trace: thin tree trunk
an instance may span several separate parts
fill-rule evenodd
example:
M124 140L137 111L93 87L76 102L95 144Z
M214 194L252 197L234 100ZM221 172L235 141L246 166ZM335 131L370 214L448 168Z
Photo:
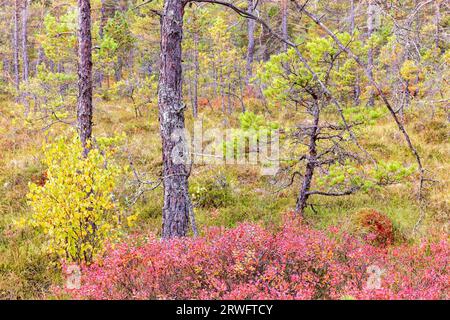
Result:
M440 23L441 19L440 8L440 1L435 1L435 24L436 28L435 33L435 42L436 50L440 50L440 53L442 54L446 51L442 49L444 48L440 48Z
M254 37L255 25L255 21L252 19L247 19L248 29L248 44L247 51L246 68L246 72L247 70L245 81L246 85L249 85L250 80L252 76L252 65L254 58L255 41ZM251 14L253 13L253 0L248 0L248 7L247 12Z
M120 81L122 78L124 63L124 57L119 53L115 70L114 77L116 82ZM126 11L127 9L127 1L125 0L120 0L119 3L119 11L122 13Z
M194 74L193 95L193 114L194 118L198 118L198 89L199 67L199 55L198 48L199 36L197 31L195 31L194 34Z
M19 25L18 27L19 21L19 5L18 1L20 0L15 0L14 5L15 3L14 12L14 20L13 41L13 57L14 65L15 85L18 92L19 90L20 83L19 66Z
M101 0L100 18L99 29L99 33L100 39L104 39L104 29L108 19L106 4L106 0ZM102 70L98 70L96 75L95 78L96 85L101 89L102 85L104 77L103 72Z
M100 18L99 33L100 38L103 39L104 33L104 28L107 22L108 18L106 10L105 3L106 0L101 0Z
M92 49L91 26L91 9L89 0L78 0L79 17L78 20L79 25L78 36L78 87L79 89L77 107L77 122L78 130L83 149L83 155L87 156L89 149L89 141L92 135L92 115L93 111L92 102Z
M36 62L35 71L35 75L39 74L38 73L38 68L40 64L44 62L44 57L45 57L43 48L41 45L38 50L38 54Z
M367 36L368 40L371 37L374 30L375 14L375 4L372 3L372 0L369 0L369 3L367 11ZM373 77L373 56L374 54L373 49L371 45L369 45L368 54L368 60L367 64L368 72L370 73L370 77ZM370 107L374 107L374 93L373 89L369 89L369 97L367 105Z
M283 0L281 1L282 11L281 9L282 17L282 24L281 22L282 28L282 35L283 39L287 40L288 38L288 27L287 23L288 11L288 4L287 0ZM283 51L286 52L287 50L287 43L283 42L282 45Z
M29 0L24 0L24 6L22 16L22 49L23 71L23 80L28 83L29 73L29 66L28 51L27 49L28 45L27 41L28 41L27 33L28 21L28 10Z
M349 28L350 30L350 34L352 35L354 34L355 24L355 15L354 0L351 0L350 7L350 15L349 22L350 26Z
M311 127L311 131L309 135L308 156L308 160L305 173L297 201L296 206L296 212L303 216L304 215L304 211L307 205L307 201L309 197L309 193L316 165L317 155L316 140L317 142L317 134L319 123L320 110L319 106L317 102L315 102L313 113L313 126Z
M117 62L114 74L114 80L117 82L121 80L122 78L122 76L123 60L121 56L119 56L117 60Z
M359 75L356 75L353 93L354 97L353 98L355 104L358 105L360 102L359 97L360 99L360 91L361 93L359 81L360 81ZM355 30L355 13L354 0L351 0L350 9L350 33L353 37Z
M7 81L9 72L10 72L10 61L5 55L2 59L3 61L2 65L3 69L3 80L6 81Z
M160 71L158 93L158 101L160 128L162 143L163 171L164 198L162 232L162 238L182 237L186 235L188 228L189 220L190 200L188 190L188 174L185 162L176 156L186 157L186 154L179 154L185 152L183 134L185 129L184 116L184 106L182 100L182 51L181 47L184 9L183 0L165 0L161 21L161 36Z

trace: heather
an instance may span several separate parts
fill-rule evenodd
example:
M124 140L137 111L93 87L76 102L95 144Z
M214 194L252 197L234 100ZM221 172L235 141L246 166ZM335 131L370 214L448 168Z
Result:
M81 288L72 290L55 289L56 294L68 293L71 298L84 299L448 299L450 291L448 270L449 249L447 240L423 241L414 245L404 245L393 247L374 246L347 234L334 227L324 231L315 230L295 218L288 217L279 231L269 231L255 223L243 223L232 229L209 228L202 237L177 239L162 241L153 235L145 237L139 236L113 246L93 265L83 268L82 273Z

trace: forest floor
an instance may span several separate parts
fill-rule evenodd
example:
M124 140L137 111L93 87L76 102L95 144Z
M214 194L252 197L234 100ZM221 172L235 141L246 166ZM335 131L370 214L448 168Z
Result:
M70 129L66 124L56 124L45 130L37 124L30 126L25 124L20 107L12 102L3 100L0 106L0 299L38 298L47 292L50 286L60 281L61 275L40 248L43 237L30 229L15 230L14 221L29 218L31 213L26 201L29 182L41 179L45 169L41 163L43 144L49 136L57 135ZM336 198L315 197L315 210L307 210L306 219L315 228L321 229L337 224L352 233L358 233L353 222L360 210L370 208L386 214L392 221L397 234L397 242L413 242L422 237L448 231L450 208L450 186L448 174L450 170L450 146L445 115L437 113L432 117L429 112L418 109L407 114L406 126L422 157L429 177L437 181L427 186L423 219L415 232L414 228L421 215L417 199L417 175L410 176L407 182L374 191ZM219 180L223 182L219 191L213 189L210 194L203 194L203 205L195 208L197 223L200 230L208 226L232 227L243 221L253 221L268 226L280 225L283 213L293 209L300 182L279 191L273 177L261 175L258 167L247 165L194 165L190 180L192 194L201 193L201 187L213 185ZM116 156L124 165L132 160L136 170L150 181L159 176L161 168L161 152L157 111L155 105L144 111L142 117L136 117L130 101L95 101L94 136L106 136L126 132L126 139ZM378 159L399 161L403 163L414 164L414 160L390 117L387 113L372 126L360 133L363 146ZM162 189L158 188L143 194L130 210L139 214L133 232L159 232L161 223ZM224 116L221 111L206 108L199 113L206 127L211 127L227 118L228 127L237 127L239 112ZM292 112L279 110L264 114L267 120L275 121L285 126L292 125L301 120L301 115L292 116ZM264 109L256 103L247 102L254 113L263 113ZM187 111L187 128L192 127L193 118Z

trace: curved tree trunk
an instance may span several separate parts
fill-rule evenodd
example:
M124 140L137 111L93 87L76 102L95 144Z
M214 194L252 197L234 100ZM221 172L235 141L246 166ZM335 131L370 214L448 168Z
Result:
M88 142L91 138L92 134L92 50L91 27L91 9L89 0L78 0L79 17L78 44L78 87L79 89L77 105L77 122L78 130L83 149L83 155L86 156L89 151L89 147Z
M183 131L185 127L184 118L184 106L182 102L182 63L181 48L184 7L184 3L180 0L165 0L161 22L161 39L160 72L158 92L158 100L160 131L162 141L164 198L162 232L162 238L182 237L186 235L189 223L190 200L188 190L188 174L185 162L176 157L183 156L184 146Z

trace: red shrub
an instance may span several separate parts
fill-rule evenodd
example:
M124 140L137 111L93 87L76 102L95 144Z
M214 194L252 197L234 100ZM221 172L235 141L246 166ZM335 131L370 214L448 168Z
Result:
M338 229L332 228L328 232L313 230L296 220L288 218L281 231L273 234L254 224L242 224L235 228L227 230L217 228L209 229L203 237L162 241L152 236L148 238L134 238L129 241L110 248L104 257L95 264L83 269L81 289L67 291L74 298L103 299L338 299L349 295L358 299L449 299L447 266L449 261L449 248L447 242L427 243L409 247L403 246L388 250L361 243L348 235L332 236Z
M394 230L393 225L389 217L384 214L377 211L373 209L366 209L359 212L357 216L359 221L360 226L364 228L368 232L367 239L371 244L380 246L384 247L393 243L394 239Z

